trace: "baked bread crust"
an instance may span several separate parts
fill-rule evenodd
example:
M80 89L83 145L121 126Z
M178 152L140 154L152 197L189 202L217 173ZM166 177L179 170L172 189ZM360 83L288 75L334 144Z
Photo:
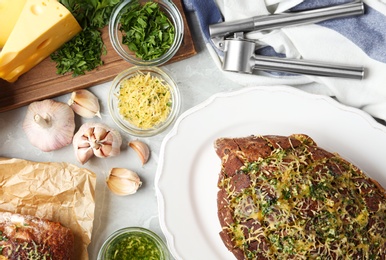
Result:
M376 181L369 178L358 168L342 158L319 147L309 136L299 134L288 136L251 136L239 138L221 138L215 141L214 148L222 163L218 184L219 191L217 197L218 216L222 229L219 235L227 248L239 259L386 259L386 191Z
M63 226L58 222L54 222L44 219L42 219L28 215L15 214L8 212L0 212L0 259L41 259L70 260L73 254L74 248L74 237L72 232L70 229Z

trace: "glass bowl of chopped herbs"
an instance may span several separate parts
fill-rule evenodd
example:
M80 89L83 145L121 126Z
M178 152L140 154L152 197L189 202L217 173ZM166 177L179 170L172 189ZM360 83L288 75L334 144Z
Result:
M97 260L126 259L130 259L134 260L138 259L152 259L167 260L171 259L170 254L163 240L155 233L147 229L140 227L126 227L118 230L111 234L101 247Z
M125 60L132 64L139 66L159 66L170 60L178 50L182 42L184 34L184 23L180 12L174 3L170 0L125 0L115 7L110 18L109 27L109 35L111 43L116 52Z
M155 66L135 66L125 70L116 76L112 83L109 93L108 102L109 111L114 122L124 131L134 136L146 137L155 135L160 133L173 123L179 112L181 104L181 99L179 90L175 82L166 68L162 68Z

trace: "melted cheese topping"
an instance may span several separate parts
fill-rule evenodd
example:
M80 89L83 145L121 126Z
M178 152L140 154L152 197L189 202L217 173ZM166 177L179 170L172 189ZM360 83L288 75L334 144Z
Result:
M120 115L130 123L139 128L144 129L150 129L160 124L166 120L171 112L172 102L170 90L170 86L168 85L160 79L148 73L145 75L140 73L123 81L119 92L118 101L119 99L118 106Z
M379 259L386 254L386 206L385 197L377 206L379 210L369 210L365 197L370 199L381 194L374 183L354 166L337 156L316 161L312 160L312 154L304 143L298 147L285 150L280 148L273 149L271 155L253 162L246 162L236 174L246 174L250 180L250 186L237 192L231 177L224 178L218 186L227 190L229 206L233 215L233 222L223 229L232 237L236 248L240 248L244 253L246 259L256 259L259 255L272 259L287 259L291 256L297 259L335 259L342 256L346 259Z

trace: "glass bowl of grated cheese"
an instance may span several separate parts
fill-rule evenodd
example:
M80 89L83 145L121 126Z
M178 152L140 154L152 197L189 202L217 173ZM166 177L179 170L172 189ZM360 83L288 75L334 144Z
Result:
M116 76L112 83L109 94L108 103L109 111L114 122L124 131L132 135L144 137L153 136L165 130L176 118L180 109L180 94L175 82L163 68L148 66L139 67L135 66L125 70Z

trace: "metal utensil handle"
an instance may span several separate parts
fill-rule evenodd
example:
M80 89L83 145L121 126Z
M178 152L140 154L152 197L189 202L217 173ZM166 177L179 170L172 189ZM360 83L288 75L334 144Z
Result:
M364 68L362 67L341 66L337 65L326 64L301 60L292 59L261 56L256 55L254 58L254 63L251 69L282 72L300 74L319 76L336 77L355 79L363 79L364 75Z
M209 31L212 38L226 36L236 32L245 32L259 30L268 30L291 26L298 25L315 23L331 19L339 18L364 14L364 4L360 1L355 1L355 2L333 6L299 12L285 13L261 16L254 17L230 22L225 22L209 25Z

